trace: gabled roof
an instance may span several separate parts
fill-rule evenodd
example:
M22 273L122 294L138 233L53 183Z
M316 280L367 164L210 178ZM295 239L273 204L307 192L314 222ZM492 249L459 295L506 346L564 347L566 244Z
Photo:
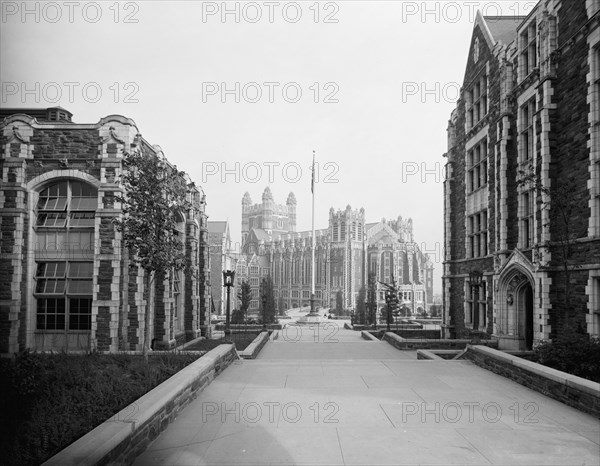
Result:
M489 48L492 49L498 41L506 45L512 42L516 37L517 29L522 22L527 17L523 16L483 16L479 10L476 16L475 22L473 27L479 26L485 38Z
M516 37L516 30L525 18L525 16L508 16L504 17L500 16L486 16L483 17L491 35L496 42L501 42L506 45L512 42Z

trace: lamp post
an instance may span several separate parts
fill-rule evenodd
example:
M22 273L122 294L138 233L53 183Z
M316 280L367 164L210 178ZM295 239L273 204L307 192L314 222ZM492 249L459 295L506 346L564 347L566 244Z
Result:
M483 274L481 271L474 270L469 273L469 277L471 286L473 319L473 330L479 330L479 286L481 286Z
M231 288L234 284L235 271L229 270L223 272L223 276L224 284L223 286L227 288L227 298L226 317L225 332L225 337L228 337L231 332L230 327L230 292Z

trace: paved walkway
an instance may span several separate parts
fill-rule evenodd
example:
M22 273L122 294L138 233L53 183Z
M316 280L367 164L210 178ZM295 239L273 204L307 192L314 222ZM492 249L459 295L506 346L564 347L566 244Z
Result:
M402 464L545 465L600 465L600 425L597 419L465 361L418 361L415 352L398 351L386 343L362 340L356 332L324 327L318 332L304 328L299 334L290 328L265 346L258 360L237 361L227 368L137 459L135 465L210 465L214 464L265 465L383 465Z

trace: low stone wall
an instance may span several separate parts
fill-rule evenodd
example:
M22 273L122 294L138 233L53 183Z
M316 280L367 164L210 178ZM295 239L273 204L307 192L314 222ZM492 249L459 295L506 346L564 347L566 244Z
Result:
M244 350L238 353L241 358L246 359L255 359L268 340L269 338L269 332L261 332Z
M403 338L408 339L440 339L441 335L440 330L422 329L401 329L397 331L394 329L392 329L392 333L394 333Z
M379 339L375 336L370 333L370 332L364 330L362 331L361 332L361 337L366 340L373 341L379 341Z
M230 329L232 333L238 332L251 331L259 331L263 329L262 324L230 324ZM273 330L282 330L282 324L268 324L266 329ZM225 323L219 323L215 325L215 330L220 331L225 331Z
M474 343L470 340L442 339L407 339L399 336L391 332L386 332L382 339L398 349L403 350L434 349L438 349L442 350L447 349L465 349L468 345ZM495 348L498 347L498 340L487 340L485 341L481 341L479 344Z
M417 349L417 359L420 360L440 360L443 359L434 353L428 350L419 349L418 351Z
M454 360L465 351L455 350L425 350L421 349L417 351L417 359L428 360Z
M387 324L378 324L376 329L371 325L357 324L353 324L353 330L357 330L359 331L366 330L374 332L385 332L387 329ZM417 323L408 323L406 324L401 324L397 325L393 324L391 326L391 331L402 330L415 330L422 329L424 325Z
M208 384L234 360L238 358L234 344L220 345L177 373L121 411L61 451L43 464L50 466L81 466L110 464L115 465L130 465L146 448L177 416Z
M577 409L600 418L600 384L514 356L483 346L473 346L469 345L463 357L481 367L508 378L518 383L564 403Z

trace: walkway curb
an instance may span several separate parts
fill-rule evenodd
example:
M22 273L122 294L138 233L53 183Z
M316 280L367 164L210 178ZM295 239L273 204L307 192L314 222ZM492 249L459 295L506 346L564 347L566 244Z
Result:
M162 383L79 439L42 464L49 466L116 464L131 464L135 459L177 416L212 380L238 357L233 344L227 345L223 344L215 348Z
M269 331L263 331L242 351L238 352L239 356L244 359L255 359L256 357L269 339Z

